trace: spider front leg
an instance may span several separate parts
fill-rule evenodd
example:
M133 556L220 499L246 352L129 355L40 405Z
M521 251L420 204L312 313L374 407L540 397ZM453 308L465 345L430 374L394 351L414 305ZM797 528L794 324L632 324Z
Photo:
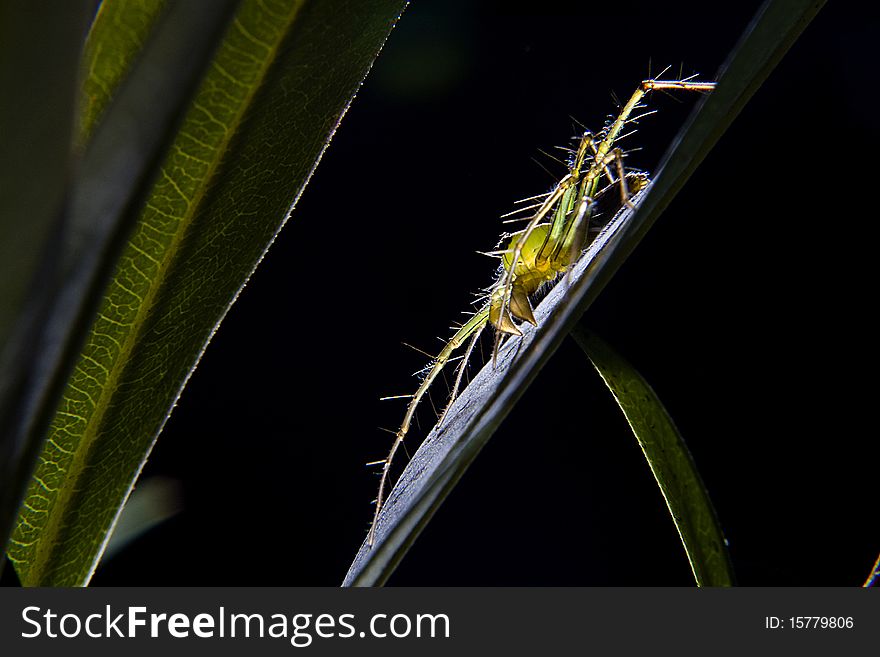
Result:
M618 179L621 195L621 203L631 209L634 207L630 200L631 196L626 181L626 173L623 164L623 151L618 147L612 150L610 154L618 174ZM584 140L589 136L588 145L593 155L594 161L599 160L599 152L590 133L585 133ZM605 176L609 181L614 182L614 178L608 165L608 160L606 155L604 170Z

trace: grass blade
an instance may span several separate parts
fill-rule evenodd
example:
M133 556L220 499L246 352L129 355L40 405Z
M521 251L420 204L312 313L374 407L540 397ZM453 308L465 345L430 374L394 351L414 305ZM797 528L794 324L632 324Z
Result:
M710 499L689 451L669 414L647 381L624 359L600 338L585 328L581 321L572 332L572 336L587 355L611 392L624 414L648 462L674 521L691 566L698 586L732 586L734 582L733 570L722 531Z
M547 360L645 234L801 32L820 9L823 2L774 2L765 3L720 72L718 88L710 95L673 144L636 211L621 213L589 248L571 274L570 282L558 284L537 309L538 330L527 329L523 338L504 351L494 371L488 365L475 378L452 407L441 430L433 429L390 494L379 519L376 542L372 549L363 544L345 577L344 585L367 586L384 584L427 522Z

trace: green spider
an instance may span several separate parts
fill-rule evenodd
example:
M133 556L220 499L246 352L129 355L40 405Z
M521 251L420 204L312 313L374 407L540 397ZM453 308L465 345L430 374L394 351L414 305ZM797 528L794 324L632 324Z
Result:
M688 78L679 80L644 79L620 111L616 119L597 136L585 131L572 157L568 172L548 193L524 200L539 202L522 210L536 209L524 229L502 238L503 248L490 254L499 257L502 262L496 282L488 289L484 305L461 326L433 360L416 392L412 395L390 451L385 459L368 464L383 466L374 515L366 543L373 545L388 482L391 463L408 432L416 410L431 385L458 350L467 345L458 368L449 400L437 423L441 424L459 390L464 370L480 335L488 323L495 329L493 364L504 336L521 336L516 319L537 325L529 298L543 285L554 281L572 266L589 243L592 219L596 214L597 202L615 186L620 190L620 206L632 207L631 198L648 184L647 173L624 171L622 150L615 145L624 126L633 119L632 114L649 92L655 90L680 90L707 92L715 88L715 82L699 82Z

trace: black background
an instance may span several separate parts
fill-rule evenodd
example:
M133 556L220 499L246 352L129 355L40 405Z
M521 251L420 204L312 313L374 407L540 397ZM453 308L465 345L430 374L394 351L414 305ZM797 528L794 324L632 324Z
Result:
M400 343L435 352L476 291L491 281L494 264L473 252L492 248L502 227L497 218L518 199L550 188L560 168L539 152L569 142L577 120L596 130L642 78L667 65L712 78L756 10L758 2L538 3L540 12L505 3L416 0L400 22L350 110L289 223L219 330L157 444L143 477L169 476L182 481L184 510L99 566L92 585L338 585L367 530L378 479L363 463L384 457L392 437L376 427L396 428L404 404L377 398L412 391L425 358ZM880 31L876 17L859 13L853 3L831 2L802 36L585 317L591 326L632 362L653 385L688 441L724 526L740 585L858 585L865 579L880 547L880 530L871 511L876 501L873 379L876 294L872 267L877 113L872 61ZM673 525L636 443L609 394L576 346L564 343L437 514L390 581L394 585L689 585L693 581ZM693 106L693 97L653 95L649 103L657 110L627 142L630 166L652 169ZM414 438L433 424L429 408Z

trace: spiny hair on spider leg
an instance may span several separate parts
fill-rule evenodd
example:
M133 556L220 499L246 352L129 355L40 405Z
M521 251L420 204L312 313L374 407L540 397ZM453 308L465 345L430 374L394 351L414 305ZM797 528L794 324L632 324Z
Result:
M628 132L618 136L615 140L615 144L617 144L623 140L631 136L637 132L637 129L633 129Z
M512 216L516 214L539 208L543 205L543 201L526 206L520 207L499 216L499 218L504 219ZM527 220L531 218L531 216L527 216L522 218L523 220Z
M531 156L529 159L536 164L551 178L556 178L556 175L551 171L535 156ZM539 150L539 154L545 155L547 154Z
M562 151L567 153L571 156L574 156L576 153L576 149L571 148L566 146L557 145L553 147L555 148ZM576 138L579 139L581 138Z
M417 378L421 381L433 367L437 359L433 359L424 367L418 370L411 375L415 378Z
M429 363L422 368L410 375L416 378L421 382L434 366L438 359L433 356ZM448 358L446 362L448 364L459 360L464 356L458 355ZM412 394L407 397L412 398ZM400 397L404 397L402 394Z
M618 109L622 107L622 104L617 94L614 90L611 90L610 94L613 103Z
M539 149L538 152L553 161L563 166L567 166L569 163L565 162L561 160L555 156L542 149Z
M514 205L515 204L523 203L535 200L541 198L546 198L552 192L545 192L539 194L528 197L514 201Z
M429 358L435 357L430 353L424 350L405 342L401 342L401 344L425 356Z
M582 132L587 130L586 125L579 120L573 115L569 114L568 117L573 123L572 131L579 130Z
M617 118L617 114L608 114L606 116L604 125L596 137L597 141L603 141L611 127ZM634 122L643 117L656 113L656 109L649 110L651 111L635 117L630 117L625 120L622 125L627 125ZM638 103L633 109L633 110L646 108L649 105L642 103ZM622 137L618 136L615 140L615 142L619 141Z
M496 249L502 245L504 241L512 237L514 233L507 231L503 231L500 236L499 240L496 244ZM509 249L506 248L499 252L503 253Z
M659 110L653 109L650 110L643 113L632 117L625 121L623 125L633 124L637 124L638 121L643 118L656 114Z

